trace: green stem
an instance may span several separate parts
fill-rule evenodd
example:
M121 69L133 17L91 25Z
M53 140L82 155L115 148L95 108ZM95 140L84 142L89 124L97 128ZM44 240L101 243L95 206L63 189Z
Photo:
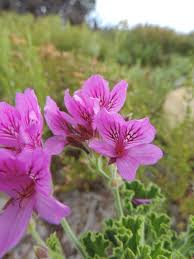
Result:
M36 229L36 224L34 220L35 219L31 219L31 221L29 227L29 231L32 236L37 243L39 245L45 247L47 247L46 243L43 241Z
M106 174L102 168L102 164L100 163L102 163L101 158L98 159L98 163L97 166L98 164L98 169L101 174L108 180L110 180L110 177Z
M119 217L125 216L124 215L122 205L122 203L120 195L119 189L121 185L121 180L117 173L117 168L114 166L111 167L112 180L111 185L111 189L113 193L115 200L115 205L118 216Z
M84 250L80 242L73 231L72 230L69 224L66 219L63 219L61 223L62 226L64 230L68 237L74 245L78 251L82 254L83 258L87 258L87 255Z
M119 189L119 187L115 187L117 188L112 188L113 193L115 198L115 205L117 212L118 216L120 217L124 216L122 205L121 200Z
M101 158L102 157L98 158L98 164L97 162L98 169L102 176L107 180L108 180L111 191L112 191L115 198L115 205L117 212L118 216L121 217L125 214L123 212L122 205L120 195L119 188L120 184L120 180L117 174L117 168L112 166L111 169L111 171L112 177L109 177L104 171L102 167L102 162Z

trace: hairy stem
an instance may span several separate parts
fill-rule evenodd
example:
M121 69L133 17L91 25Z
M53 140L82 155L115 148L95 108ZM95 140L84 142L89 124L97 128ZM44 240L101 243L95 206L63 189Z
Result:
M117 213L118 217L120 217L124 216L122 205L122 201L121 200L119 188L121 185L122 181L118 175L117 170L118 169L114 166L113 165L111 169L112 177L110 184L111 189L115 199L115 206Z
M46 243L43 241L38 232L36 229L36 224L34 220L35 219L31 219L31 221L29 227L29 232L32 236L35 241L36 241L38 245L45 247L47 247Z
M84 250L79 240L76 236L75 233L74 233L66 219L63 219L61 223L62 226L65 232L70 240L74 245L79 252L80 252L83 257L83 258L87 258L87 255Z
M118 185L116 188L112 188L112 191L114 195L115 199L115 205L117 212L118 216L120 217L124 216L122 205L121 200L119 189Z
M99 171L106 180L110 180L110 177L106 174L102 168L102 161L100 157L98 160L97 167L98 165L98 169Z

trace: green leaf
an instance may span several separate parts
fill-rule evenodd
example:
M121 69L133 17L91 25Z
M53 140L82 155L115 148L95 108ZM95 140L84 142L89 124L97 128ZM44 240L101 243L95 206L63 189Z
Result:
M57 237L56 232L55 232L50 235L50 236L46 241L46 243L49 249L49 254L52 259L64 259L63 251L60 243Z
M151 253L151 258L154 259L172 259L171 255L172 253L164 248L163 246L163 242L158 241L156 245L154 245Z
M136 180L132 182L125 182L121 191L122 196L124 201L124 207L126 214L144 214L152 210L153 211L157 210L158 211L165 199L161 192L160 188L156 185L152 183L147 186L144 186L140 181ZM138 205L138 206L133 203L133 199L150 199L150 204L144 204Z
M171 247L171 246L172 237L174 237L174 232L171 228L170 219L167 215L163 213L158 213L152 212L148 214L146 218L146 228L145 233L146 237L145 237L148 244L154 244L156 241L161 240L165 246Z
M180 253L180 252L175 250L175 251L172 252L172 259L189 259L187 258Z
M132 259L136 259L136 257L134 253L132 252L130 248L126 248L124 249L120 247L118 247L114 249L113 252L113 256L110 257L110 259L128 259L128 258Z
M83 245L88 255L88 259L104 259L108 258L113 259L189 259L194 255L194 217L191 217L189 223L187 231L179 235L172 229L171 221L167 214L160 212L160 204L164 199L160 192L160 189L156 186L151 184L147 187L143 186L138 180L133 182L124 184L122 191L122 196L125 201L125 213L131 211L131 215L126 216L126 215L118 219L110 219L105 221L101 232L95 233L89 232L83 235L81 239ZM151 198L153 202L147 205L134 206L131 200L135 197L140 198Z
M91 258L94 258L95 256L100 256L100 258L104 258L106 255L106 251L105 253L107 246L108 248L108 241L106 240L105 239L102 233L96 233L88 232L81 237L81 242L82 242L84 246L86 251ZM97 258L99 257L95 257Z
M136 253L138 244L139 245L143 245L144 243L144 221L143 217L139 216L140 217L133 217L127 216L129 217L124 217L118 220L110 220L106 222L107 227L105 230L105 237L116 246L122 246L124 249L129 247L134 253Z
M138 247L138 256L135 258L139 259L143 259L145 258L148 259L152 259L150 255L151 253L151 248L149 246L145 245L143 246Z
M189 222L188 226L187 231L181 234L177 240L174 246L174 248L178 250L179 252L185 256L189 257L194 256L194 216L191 216L189 220Z

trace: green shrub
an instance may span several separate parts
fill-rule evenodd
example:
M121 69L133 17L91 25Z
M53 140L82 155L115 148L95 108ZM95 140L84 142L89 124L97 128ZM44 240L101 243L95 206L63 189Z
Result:
M125 199L124 203L125 211L125 216L118 219L110 219L105 221L101 232L92 232L84 233L81 238L82 244L83 244L88 255L88 259L93 258L100 259L107 258L116 259L120 258L125 259L132 258L137 259L158 259L162 258L170 259L174 258L179 259L184 259L192 258L194 251L193 243L194 241L194 218L191 216L187 232L178 235L172 228L170 218L164 213L160 211L157 207L160 208L163 198L157 186L151 185L146 188L138 181L135 181L131 183L126 183L123 189L123 194ZM149 198L151 203L137 206L133 204L133 199L137 197Z

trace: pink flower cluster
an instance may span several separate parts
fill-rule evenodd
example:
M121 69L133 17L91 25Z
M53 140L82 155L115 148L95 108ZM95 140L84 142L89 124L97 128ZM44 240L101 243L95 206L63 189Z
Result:
M126 180L130 181L134 180L137 169L140 165L151 165L156 163L162 156L162 151L156 146L150 143L154 140L156 130L147 118L136 120L126 120L118 113L124 104L126 98L127 88L127 82L121 81L110 91L107 81L99 75L93 75L85 82L80 90L75 92L71 97L68 90L65 92L64 103L68 113L60 111L55 102L48 96L45 108L45 117L48 125L54 135L47 143L50 142L51 146L55 146L61 148L65 145L70 144L80 146L84 144L98 153L108 158L110 163L115 163L121 176Z
M46 121L54 136L46 140L46 142L42 141L43 119L34 90L28 89L23 93L16 93L16 105L14 107L4 102L0 102L0 190L8 195L10 199L3 209L0 214L0 257L17 244L24 234L33 212L37 213L41 217L53 224L59 224L63 217L70 215L70 208L56 200L52 195L52 183L50 169L51 156L60 153L66 145L73 145L79 147L89 148L108 158L110 163L115 163L118 169L119 174L126 180L132 181L135 177L137 168L141 165L146 165L155 164L162 156L162 151L156 146L151 143L155 136L155 130L147 118L136 120L126 120L118 113L124 104L126 98L127 88L127 82L121 81L110 91L107 81L103 79L100 75L93 75L83 85L81 89L77 91L71 96L68 90L65 91L64 102L67 112L62 112L52 98L48 97L44 109Z
M0 102L0 185L0 191L8 195L10 198L0 213L0 258L8 251L14 247L23 236L29 223L31 217L34 212L47 221L53 224L59 224L63 217L70 215L70 208L56 200L52 195L52 183L50 169L50 157L51 151L47 149L42 140L43 118L41 114L37 99L33 90L28 89L23 93L16 94L16 106L14 107L4 102Z

